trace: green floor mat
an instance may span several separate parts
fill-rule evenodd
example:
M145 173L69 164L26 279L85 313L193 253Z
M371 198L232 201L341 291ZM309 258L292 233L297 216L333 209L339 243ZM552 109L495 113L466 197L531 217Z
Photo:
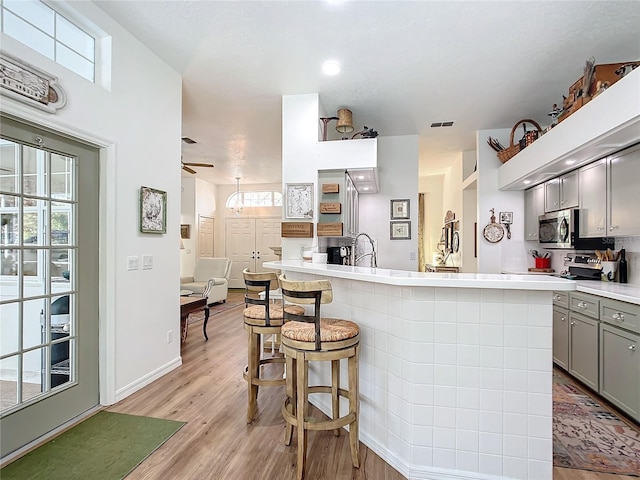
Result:
M123 478L182 427L183 422L101 411L0 470L0 479L5 480L71 480L75 479L114 480Z

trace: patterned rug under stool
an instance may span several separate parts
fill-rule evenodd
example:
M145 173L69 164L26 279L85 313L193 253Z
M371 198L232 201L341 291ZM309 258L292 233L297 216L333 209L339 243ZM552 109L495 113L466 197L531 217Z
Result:
M588 395L563 374L559 372L554 372L553 393L553 466L586 470L619 475L640 476L640 427L630 420L624 419L621 414Z

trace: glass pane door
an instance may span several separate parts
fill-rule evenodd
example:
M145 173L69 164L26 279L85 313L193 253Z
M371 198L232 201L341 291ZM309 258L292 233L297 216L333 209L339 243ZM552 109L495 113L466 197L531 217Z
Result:
M98 184L97 151L46 132L2 118L2 133L0 141L0 416L2 423L2 456L25 443L20 437L30 441L96 404L98 397L97 374L97 304L95 292L97 288L97 218ZM78 214L80 205L94 218L82 223ZM41 427L24 429L31 421L42 423ZM92 177L80 188L81 175ZM79 268L82 250L86 259L82 264L87 270ZM10 430L19 423L22 428L19 434ZM81 223L89 231L81 233L78 228ZM39 415L44 415L45 420L36 420ZM78 402L77 395L87 398Z

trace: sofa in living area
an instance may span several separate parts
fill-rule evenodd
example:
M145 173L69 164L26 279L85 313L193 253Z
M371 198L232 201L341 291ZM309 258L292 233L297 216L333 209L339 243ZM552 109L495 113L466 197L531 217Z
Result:
M191 290L195 294L202 294L208 296L207 305L222 302L226 302L228 290L228 285L232 261L228 258L218 257L216 258L200 258L196 263L193 276L189 276L181 277L181 290Z

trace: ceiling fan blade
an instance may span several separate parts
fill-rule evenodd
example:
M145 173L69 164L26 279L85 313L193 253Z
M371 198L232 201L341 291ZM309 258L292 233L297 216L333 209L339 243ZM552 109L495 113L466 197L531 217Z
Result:
M193 166L204 167L214 167L214 165L213 164L203 163L184 162L183 162L183 165Z
M197 172L194 170L183 164L182 167L182 169L192 174L196 174Z

